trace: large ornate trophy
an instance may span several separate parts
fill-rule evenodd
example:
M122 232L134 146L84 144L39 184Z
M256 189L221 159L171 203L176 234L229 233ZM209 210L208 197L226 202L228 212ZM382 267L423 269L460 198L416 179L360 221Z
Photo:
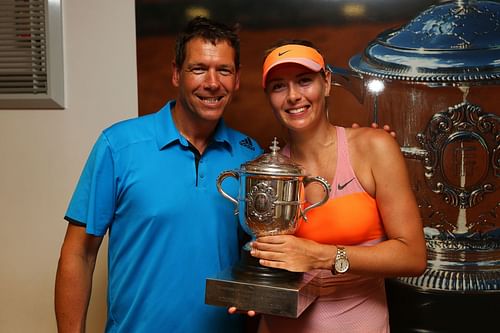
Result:
M351 73L334 70L333 81L349 89L370 109L368 121L391 125L395 130L409 169L413 188L421 213L427 245L428 267L420 277L403 277L386 280L392 332L483 332L500 331L497 318L500 299L500 115L498 99L500 91L500 3L490 1L456 0L442 2L429 8L401 27L383 32L360 53L350 58Z
M279 146L275 137L270 153L264 154L252 161L243 164L239 170L222 172L217 179L217 187L222 196L234 203L241 227L253 240L257 237L270 235L293 234L303 219L307 223L306 212L325 203L329 199L330 186L324 179L305 175L303 168L278 152ZM222 306L234 306L242 310L254 310L258 312L296 318L314 301L317 296L311 283L314 276L261 266L250 254L250 241L242 247L240 262L235 266L206 281L206 292L205 303ZM325 194L321 201L305 207L304 194L304 187L312 183L317 183L323 186ZM239 180L238 198L234 198L223 191L222 182L230 176Z

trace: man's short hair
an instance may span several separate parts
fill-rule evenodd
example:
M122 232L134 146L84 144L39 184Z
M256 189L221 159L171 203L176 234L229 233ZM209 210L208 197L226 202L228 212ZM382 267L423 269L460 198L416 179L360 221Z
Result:
M240 64L240 40L238 34L239 27L237 25L230 27L224 24L204 17L199 16L189 21L184 31L177 37L175 48L175 63L178 68L181 67L186 57L186 45L192 38L201 38L206 41L210 41L214 45L219 42L225 41L235 50L235 57L234 61L236 70L239 70Z

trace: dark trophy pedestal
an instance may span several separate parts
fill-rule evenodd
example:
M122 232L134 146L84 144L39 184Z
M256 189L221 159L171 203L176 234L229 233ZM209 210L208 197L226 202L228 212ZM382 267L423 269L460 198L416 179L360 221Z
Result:
M248 250L242 249L240 262L235 266L222 272L217 276L206 280L205 304L230 307L234 306L241 310L254 310L258 313L277 315L286 317L297 318L317 297L316 289L312 283L314 276L261 266L256 259L249 254Z
M500 294L496 292L463 294L455 292L443 292L418 290L393 279L387 279L386 283L391 329L391 333L423 333L427 332L440 333L449 333L496 332L500 331L499 326L496 320L499 312Z

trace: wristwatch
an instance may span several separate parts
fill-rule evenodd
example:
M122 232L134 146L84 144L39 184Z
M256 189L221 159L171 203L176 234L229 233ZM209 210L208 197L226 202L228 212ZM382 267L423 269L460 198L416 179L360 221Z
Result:
M337 251L334 263L331 270L333 275L346 273L348 271L349 267L349 262L347 256L347 254L345 248L341 247L337 247Z

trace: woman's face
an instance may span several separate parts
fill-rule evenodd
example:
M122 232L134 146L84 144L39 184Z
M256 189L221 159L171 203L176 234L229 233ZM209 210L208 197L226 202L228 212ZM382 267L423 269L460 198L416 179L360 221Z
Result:
M274 113L278 120L290 130L295 131L313 128L322 121L327 121L326 114L326 101L325 97L329 95L330 87L330 74L328 71L324 77L319 73L314 72L303 66L291 63L277 66L270 71L267 77L266 87L265 91Z

